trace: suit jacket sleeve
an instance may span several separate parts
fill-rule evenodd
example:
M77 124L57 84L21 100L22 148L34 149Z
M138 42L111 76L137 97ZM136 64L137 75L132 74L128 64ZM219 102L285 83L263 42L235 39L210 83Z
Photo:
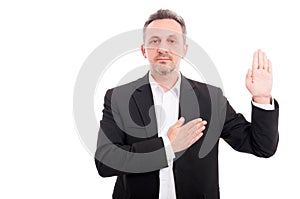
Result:
M250 153L256 156L266 158L272 156L276 151L279 139L278 126L279 107L278 102L274 99L275 105L275 110L265 110L252 105L251 123L246 120L242 114L236 113L229 103L225 98L222 109L225 111L226 115L224 124L221 136L228 144L236 150L242 152Z
M95 155L95 163L100 176L105 177L134 173L143 173L158 170L168 166L163 141L161 137L154 136L150 138L143 138L138 141L128 142L128 135L119 128L113 116L118 115L118 110L114 110L112 110L111 102L112 90L108 90L105 96L104 101L103 117L100 122L100 126L98 134L97 149ZM111 113L115 111L115 115Z

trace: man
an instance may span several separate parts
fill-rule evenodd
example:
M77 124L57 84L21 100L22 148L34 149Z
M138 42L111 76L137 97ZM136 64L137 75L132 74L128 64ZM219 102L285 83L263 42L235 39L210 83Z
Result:
M186 34L186 27L183 19L175 13L169 10L159 10L146 21L144 28L144 43L141 47L142 54L150 62L150 70L145 76L131 83L108 90L105 97L103 115L100 126L95 162L99 174L104 177L118 176L112 198L119 199L205 199L219 199L218 168L218 141L221 137L236 150L253 154L260 157L270 157L275 153L278 142L278 103L271 98L272 78L272 66L265 53L260 50L254 53L252 70L248 71L246 78L246 87L252 95L252 123L247 122L241 114L236 113L222 93L221 89L185 78L179 71L180 61L186 54L188 47L185 42ZM198 157L202 146L210 149L205 157Z

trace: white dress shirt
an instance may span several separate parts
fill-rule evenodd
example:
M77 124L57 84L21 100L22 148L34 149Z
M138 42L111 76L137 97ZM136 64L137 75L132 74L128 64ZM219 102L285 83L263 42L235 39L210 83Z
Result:
M176 199L176 195L174 178L173 171L173 158L176 158L169 139L167 136L168 129L177 122L179 113L179 98L180 94L181 74L179 73L177 82L171 89L166 92L164 92L163 88L155 81L149 72L149 80L152 92L155 109L156 118L157 120L158 136L162 137L164 145L166 152L168 167L160 169L159 176L160 183L159 192L159 199ZM272 99L272 104L259 104L252 101L253 105L266 110L274 110L274 99Z
M181 74L178 75L178 80L174 86L169 90L166 93L160 86L153 78L149 73L149 80L153 96L153 99L155 108L155 112L157 120L158 134L163 140L166 152L167 160L169 166L160 170L159 175L160 182L159 195L159 199L176 199L174 178L173 173L173 159L175 156L170 141L167 136L168 129L174 124L175 124L178 119L179 111L179 98L180 92Z

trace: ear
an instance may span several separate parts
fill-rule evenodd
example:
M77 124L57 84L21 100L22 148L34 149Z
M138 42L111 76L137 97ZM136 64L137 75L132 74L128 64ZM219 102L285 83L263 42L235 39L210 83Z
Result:
M188 44L185 44L184 47L183 51L183 55L182 57L183 59L186 55L188 50Z
M144 57L147 58L147 55L146 50L144 44L142 44L141 47L141 51Z

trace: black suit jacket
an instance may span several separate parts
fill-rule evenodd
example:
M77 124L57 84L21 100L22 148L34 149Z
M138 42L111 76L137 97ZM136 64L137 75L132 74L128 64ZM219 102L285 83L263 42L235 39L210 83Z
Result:
M202 138L185 151L176 154L173 167L177 199L219 199L218 164L218 139L223 138L234 150L253 154L260 157L270 157L275 153L278 142L278 118L279 108L275 100L275 110L268 111L252 106L252 123L247 122L241 114L236 113L222 93L221 89L182 77L180 95L179 116L185 117L186 122L199 117L208 121L207 127ZM162 137L158 137L156 121L153 105L153 98L147 75L133 82L107 91L104 101L103 117L100 124L95 162L98 172L102 177L117 176L113 194L113 199L158 199L159 193L159 170L168 166Z

